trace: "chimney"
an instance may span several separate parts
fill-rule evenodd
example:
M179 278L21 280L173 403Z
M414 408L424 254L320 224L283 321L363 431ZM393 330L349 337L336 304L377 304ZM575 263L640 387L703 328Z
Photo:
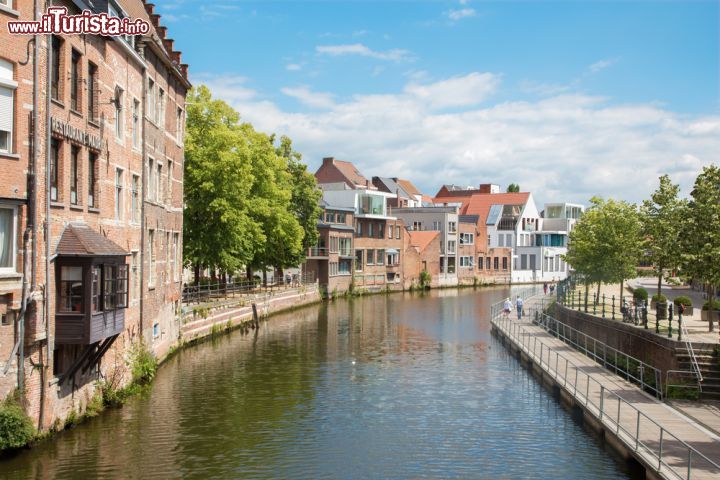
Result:
M334 157L324 157L323 160L323 165L333 165L335 160Z

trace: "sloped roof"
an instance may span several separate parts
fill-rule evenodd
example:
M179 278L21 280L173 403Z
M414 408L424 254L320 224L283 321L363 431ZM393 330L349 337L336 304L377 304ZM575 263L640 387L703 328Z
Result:
M65 229L62 234L56 250L56 255L67 256L125 256L130 255L123 248L94 230L87 225L83 224L69 224Z
M346 178L352 182L357 185L366 186L368 183L367 179L363 176L351 162L344 161L335 159L333 163L336 167Z
M403 189L411 195L422 195L420 191L415 186L411 181L404 179L394 178L395 182L399 184Z
M468 200L464 201L460 213L462 215L478 215L481 222L485 222L492 205L523 205L527 203L529 196L529 192L522 192L518 193L473 194Z
M410 230L412 231L408 231L409 237L409 241L410 245L417 248L421 252L425 250L430 244L434 239L440 235L440 231L414 231Z
M373 184L376 178L385 188L388 193L396 194L403 198L411 199L411 195L398 183L394 179L387 177L373 177Z

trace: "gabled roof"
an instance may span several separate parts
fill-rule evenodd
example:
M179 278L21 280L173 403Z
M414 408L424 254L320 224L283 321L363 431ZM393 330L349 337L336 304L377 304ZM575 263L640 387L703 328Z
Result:
M415 186L411 181L404 179L396 178L392 179L398 184L408 193L413 196L418 195L422 195L420 191Z
M354 165L350 162L339 160L335 160L334 164L347 178L357 185L366 186L368 183L367 179L360 173Z
M412 231L408 231L409 237L409 242L411 246L418 248L418 251L421 252L425 250L430 244L434 239L440 235L440 231L414 231L410 230Z
M381 190L385 191L389 193L396 194L400 197L403 198L411 199L411 195L398 183L394 179L387 177L373 177L373 184Z
M460 211L460 215L478 215L480 223L487 221L489 211L493 205L525 205L529 197L529 192L522 192L518 193L474 194L468 200L463 202L463 205Z
M62 234L55 253L60 256L125 256L130 255L124 249L109 239L92 229L87 224L68 224Z

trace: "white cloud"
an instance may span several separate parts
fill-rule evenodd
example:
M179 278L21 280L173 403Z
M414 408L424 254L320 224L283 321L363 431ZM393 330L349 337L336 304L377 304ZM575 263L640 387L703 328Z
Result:
M316 52L320 54L332 56L337 56L354 55L373 58L381 60L396 61L410 60L411 56L409 51L401 49L394 49L386 51L376 51L371 49L363 44L357 43L353 44L325 45L316 47Z
M464 18L468 18L476 16L476 11L471 8L464 8L460 9L452 9L446 12L445 13L448 18L453 21L457 21Z
M213 96L223 99L231 103L248 101L249 100L255 100L258 94L256 91L246 86L248 79L245 77L237 75L219 75L198 73L200 74L191 74L191 79L194 85L206 84L211 90Z
M282 94L295 98L303 104L312 108L329 109L334 107L335 103L333 99L333 95L328 93L313 92L306 86L292 88L286 87L281 89Z
M476 105L482 102L495 91L500 81L498 76L488 73L479 73L475 72L468 75L455 77L429 84L422 85L414 83L408 84L405 88L405 92L411 94L430 106L431 108L464 107Z
M638 202L656 187L658 176L667 172L688 193L702 166L720 162L720 115L681 115L654 104L613 104L608 98L570 93L532 101L509 101L492 104L480 104L492 91L495 75L474 73L421 85L412 81L400 90L382 95L357 95L340 102L304 87L289 91L297 98L323 106L323 110L302 112L282 109L274 103L248 96L243 82L215 80L211 88L216 95L227 98L246 120L262 131L288 135L314 171L319 165L321 157L331 155L354 162L363 174L408 177L428 194L434 194L442 183L474 184L492 182L505 186L514 181L534 193L537 201L586 201L595 194ZM468 89L474 106L451 112L434 110L439 105L457 105L461 96L447 96L451 86L463 82L485 86ZM240 93L229 92L231 84L240 87Z
M291 63L286 65L286 70L291 71L298 71L302 69L302 66L299 64L293 63Z
M592 73L596 73L609 67L616 63L616 59L604 59L596 62L590 65L589 68Z

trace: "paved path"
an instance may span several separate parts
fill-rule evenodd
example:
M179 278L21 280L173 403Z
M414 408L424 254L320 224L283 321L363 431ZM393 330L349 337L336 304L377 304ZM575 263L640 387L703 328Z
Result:
M666 404L643 392L637 387L603 368L591 359L529 321L530 315L521 321L500 316L493 319L493 324L500 333L511 341L548 375L554 379L578 405L582 405L595 419L601 422L606 432L611 432L643 463L658 472L664 478L688 478L688 463L692 466L691 475L693 479L720 479L720 436ZM529 312L538 301L537 297L526 302L526 308Z

